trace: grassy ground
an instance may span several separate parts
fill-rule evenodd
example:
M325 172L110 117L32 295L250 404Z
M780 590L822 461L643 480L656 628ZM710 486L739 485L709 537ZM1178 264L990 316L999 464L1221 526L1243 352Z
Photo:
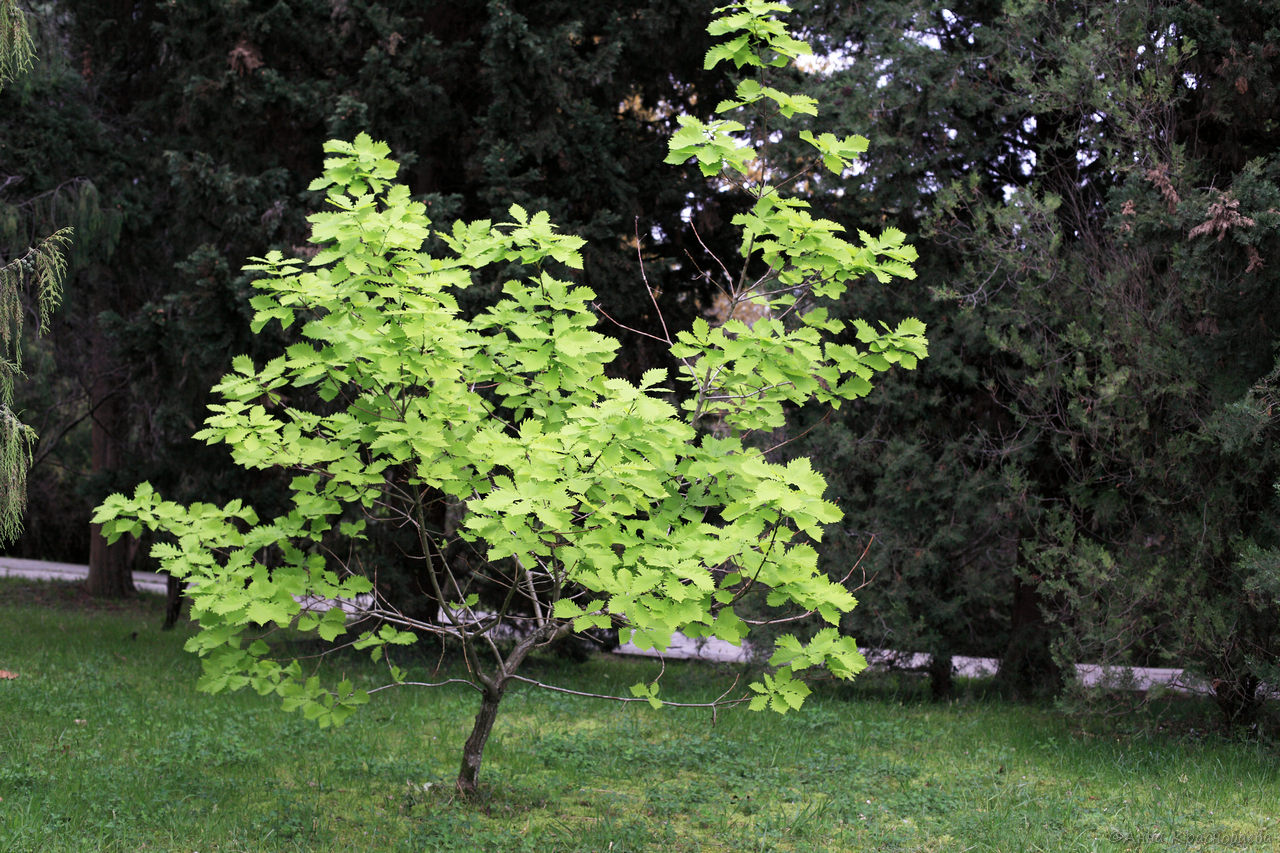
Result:
M1184 701L1161 727L1147 720L1129 730L971 695L949 705L933 705L875 684L817 695L796 715L727 713L714 722L704 713L613 705L521 689L508 697L486 754L483 796L472 804L455 799L451 783L475 704L463 690L382 692L344 727L324 732L257 695L207 696L193 692L199 662L180 650L184 632L161 633L158 598L87 610L74 586L0 581L0 668L19 676L0 680L0 851L637 851L963 851L1280 851L1280 772L1275 745L1206 734L1194 723L1196 708ZM651 662L599 658L581 666L544 662L560 678L588 687L629 684L653 675ZM712 696L725 672L693 664L668 666L663 695Z

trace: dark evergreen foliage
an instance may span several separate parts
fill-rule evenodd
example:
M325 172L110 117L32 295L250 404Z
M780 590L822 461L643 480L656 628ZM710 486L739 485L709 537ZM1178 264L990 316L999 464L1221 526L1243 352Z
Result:
M1280 681L1280 535L1276 523L1280 198L1280 5L1273 1L1201 3L798 2L794 21L831 53L828 67L801 80L824 104L813 130L869 136L865 169L842 184L810 178L804 187L818 214L843 222L894 225L918 237L918 285L863 289L849 316L919 315L928 322L932 356L921 370L884 384L873 406L848 405L835 419L796 413L790 451L822 458L847 522L823 540L830 571L843 575L876 536L862 565L870 582L846 627L867 644L930 652L1003 656L1010 687L1025 694L1060 690L1063 666L1077 660L1190 665L1213 679L1228 719L1254 719L1260 680ZM711 305L709 279L735 210L697 176L657 167L676 114L710 112L722 96L702 72L707 4L316 0L293 2L63 0L59 19L38 19L45 43L37 69L0 93L0 112L24 119L0 122L0 175L22 175L21 198L42 197L79 236L65 312L55 325L58 377L23 389L48 439L91 412L99 443L72 432L37 468L27 553L82 558L88 548L73 536L91 500L147 477L177 499L270 489L235 477L188 437L203 417L204 393L234 353L250 350L242 258L301 245L322 139L365 131L386 140L438 220L497 215L515 200L589 239L585 272L610 318L645 331L655 322L637 261L676 322ZM641 336L623 332L622 370L635 375L661 361ZM413 588L390 533L368 557ZM776 169L791 172L808 154L783 150ZM33 348L27 366L54 370L48 349ZM942 664L931 671L943 696L950 671Z
M867 120L872 143L862 191L824 200L836 218L865 221L868 204L921 236L922 275L937 297L927 315L934 355L918 376L905 377L892 410L852 411L840 429L845 450L846 510L881 541L867 558L877 580L863 594L854 629L869 640L947 655L1004 649L1004 675L1020 693L1059 688L1055 660L1188 665L1213 679L1229 719L1244 720L1256 712L1258 679L1276 676L1276 481L1280 473L1273 411L1279 299L1273 264L1280 222L1275 85L1280 78L1274 37L1259 22L1280 20L1276 4L976 4L873 3L851 8L815 7L812 26L827 34L842 66L816 85L843 96L848 112L832 122ZM880 494L885 471L912 471L922 497Z
M40 522L19 548L41 556L83 560L90 548L78 533L88 506L108 492L148 478L178 497L241 495L270 485L246 480L189 438L203 418L206 391L236 353L251 351L243 258L305 244L305 216L321 202L305 185L319 171L322 140L364 130L389 141L411 184L438 222L501 215L513 201L548 210L565 229L591 239L585 265L604 313L626 326L649 330L656 322L637 258L675 323L700 310L700 283L679 265L690 239L680 221L701 178L659 164L675 114L715 102L717 92L702 70L707 6L655 1L646 4L345 2L231 3L197 0L159 4L66 0L63 19L41 21L47 30L66 24L62 67L73 72L48 81L26 107L30 121L1 131L37 151L31 167L50 183L87 173L119 221L119 245L85 263L70 288L74 302L58 335L61 372L78 380L77 410L94 433L48 458L50 470L89 447L93 472L74 496L53 476L41 496ZM638 335L619 330L629 349L618 367L637 376L659 358ZM129 553L93 551L90 564L120 577ZM391 536L383 560L394 575L400 552Z

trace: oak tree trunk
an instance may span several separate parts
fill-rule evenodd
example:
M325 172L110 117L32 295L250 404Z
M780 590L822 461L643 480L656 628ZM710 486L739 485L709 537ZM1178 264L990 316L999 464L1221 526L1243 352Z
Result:
M507 685L507 680L500 680L484 688L480 708L476 716L472 731L464 746L462 760L456 784L457 790L466 797L475 794L484 749L493 727L499 706Z
M465 796L471 796L476 790L484 749L493 727L501 701L509 684L525 658L535 646L550 644L570 633L572 628L572 622L546 623L521 640L505 659L499 663L498 672L491 678L479 677L482 694L481 705L474 722L473 729L464 746L462 760L456 784L457 790Z

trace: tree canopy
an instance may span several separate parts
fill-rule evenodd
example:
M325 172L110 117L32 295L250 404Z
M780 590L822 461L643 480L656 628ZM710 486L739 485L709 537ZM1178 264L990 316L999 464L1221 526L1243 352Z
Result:
M433 234L449 252L423 252L433 233L424 203L412 201L386 146L365 135L327 142L325 172L309 189L326 192L327 210L309 216L316 253L306 262L273 252L248 267L265 275L254 300L254 328L297 327L302 339L260 366L240 355L220 383L200 440L227 445L239 467L290 472L290 506L267 520L243 502L178 504L161 498L149 484L107 498L95 517L110 538L151 529L165 536L151 551L168 573L190 580L199 632L187 645L203 657L205 691L253 687L325 724L341 723L370 693L344 679L334 686L271 651L284 629L314 631L330 642L348 631L346 607L316 613L315 600L345 599L368 626L351 643L381 660L392 648L432 634L461 643L469 683L482 697L457 780L461 792L474 792L484 746L509 683L542 684L517 673L528 652L573 631L616 627L643 648L665 649L676 631L741 643L751 626L738 611L752 591L828 623L805 641L790 633L777 640L770 671L729 701L786 714L810 692L796 674L816 667L848 679L867 666L854 641L835 627L856 602L846 587L818 571L815 545L840 512L822 497L826 482L805 459L772 463L750 437L785 423L784 405L812 400L832 405L867 395L874 376L896 365L913 369L926 354L923 324L912 318L877 329L861 318L848 324L858 343L835 340L846 327L827 308L862 278L913 277L914 254L897 228L849 241L782 189L795 175L774 182L733 118L704 122L685 116L670 141L669 163L695 162L700 172L737 186L752 202L738 218L742 274L726 293L731 305L756 304L763 313L749 324L732 317L714 328L704 318L663 341L682 367L670 383L663 368L648 370L637 384L604 373L619 344L593 330L592 289L558 278L557 268L583 269L583 239L561 233L546 214L511 205L508 221L459 221ZM706 62L749 69L718 113L746 111L785 117L817 106L773 87L771 71L809 52L776 17L786 6L750 0L724 9L707 31L729 38L709 50ZM414 619L378 592L358 553L366 529L379 523L412 529L420 541L413 554L443 611L439 620ZM458 297L487 266L512 264L524 274L502 284L503 299L470 318L460 311ZM866 140L799 132L836 176L850 166ZM483 561L479 571L461 575L441 556L454 535ZM461 513L455 531L434 529L427 510L442 492ZM663 705L656 680L632 687L633 698ZM388 659L389 686L422 684Z
M776 458L813 457L845 518L826 532L818 558L836 580L862 555L868 583L841 628L879 646L932 653L934 686L946 695L953 654L1000 656L1009 686L1028 694L1060 691L1074 661L1188 665L1218 685L1226 716L1247 721L1259 706L1258 682L1277 677L1276 391L1277 63L1276 3L961 3L794 3L790 21L817 54L748 90L706 69L708 3L449 2L137 3L65 1L23 8L42 61L0 92L0 111L24 120L0 123L5 209L23 213L4 250L6 262L64 224L76 228L64 305L40 343L26 341L27 366L50 380L16 385L14 403L40 431L26 533L14 547L30 555L85 560L90 505L145 478L172 500L249 498L267 514L283 511L289 482L227 464L223 455L192 439L232 352L260 361L297 341L278 325L254 336L243 257L304 250L324 141L365 132L387 141L405 184L433 220L506 221L512 201L589 240L581 251L596 310L621 343L608 375L638 384L649 369L680 370L661 330L758 316L758 307L728 304L716 258L732 257L752 201L728 178L705 179L696 161L657 170L675 133L692 146L715 120L739 122L738 137L773 151L757 177L799 175L789 187L815 221L899 229L920 249L919 290L872 287L829 311L856 343L855 316L919 316L935 334L925 368L836 413L791 401L771 436ZM363 550L385 589L422 618L440 606L397 555L415 543L405 532L371 532ZM511 269L488 268L457 298L467 317L500 302ZM813 139L776 138L777 121L731 105L746 101L804 117ZM867 151L839 177L821 168L853 131L867 137ZM94 560L122 578L129 553L97 544ZM452 524L440 499L433 530Z

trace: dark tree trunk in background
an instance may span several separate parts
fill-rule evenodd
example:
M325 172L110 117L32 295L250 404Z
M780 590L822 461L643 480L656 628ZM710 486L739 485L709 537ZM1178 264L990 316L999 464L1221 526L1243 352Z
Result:
M103 365L99 365L92 379L90 391L90 403L92 414L91 439L91 470L97 473L113 470L121 463L120 450L124 429L124 400L112 380L111 372ZM101 534L100 525L90 524L90 555L87 587L91 596L103 598L121 598L136 593L131 574L128 544L123 538L110 545ZM106 353L105 342L100 332L94 331L93 340L95 352Z
M935 653L931 658L929 669L931 697L934 701L946 701L954 696L953 659L951 655Z
M442 621L442 610L447 601L437 600L432 591L438 586L443 590L447 600L450 593L444 586L447 573L444 568L449 557L446 548L441 545L447 541L452 531L448 530L448 507L444 493L435 493L434 498L426 504L427 523L435 534L429 537L426 565L426 571L435 575L434 584L431 579L419 580L418 587L425 595L427 604L426 612L418 614L418 618L432 624Z
M1263 700L1260 690L1261 682L1256 676L1246 672L1237 674L1230 678L1213 679L1212 684L1214 699L1227 726L1247 726L1255 723Z
M170 630L175 626L181 616L182 604L182 582L177 578L171 575L166 575L167 583L167 598L165 619L161 630Z
M1038 588L1015 575L1012 607L1009 644L1002 658L997 678L1004 687L1020 698L1045 698L1059 694L1063 685L1063 674L1053 658L1050 645L1051 632L1043 616Z

